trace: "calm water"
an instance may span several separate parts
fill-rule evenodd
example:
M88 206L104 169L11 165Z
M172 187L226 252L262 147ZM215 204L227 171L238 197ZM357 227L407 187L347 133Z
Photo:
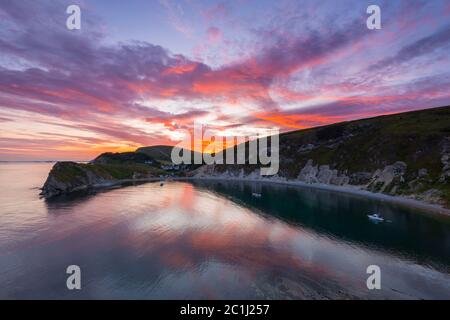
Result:
M42 185L52 164L0 164L0 298L125 298L174 299L247 298L277 299L332 298L426 298L450 299L450 224L448 220L379 201L332 192L265 184L212 182L170 182L161 187L157 182L104 191L95 194L79 195L47 202L38 198L38 188ZM66 267L72 264L80 265L82 274L82 291L66 290ZM381 290L368 290L366 286L366 267L373 264L381 268ZM367 219L366 214L377 211L392 222L374 224ZM251 197L253 192L262 193L262 198Z

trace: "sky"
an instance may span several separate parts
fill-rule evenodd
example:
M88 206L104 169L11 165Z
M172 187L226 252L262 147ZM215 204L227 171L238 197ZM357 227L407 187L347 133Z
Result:
M191 0L87 0L33 1L0 0L0 160L88 160L103 152L131 151L141 146L179 143L192 129L195 122L205 125L211 132L226 136L244 136L275 129L284 132L379 115L450 105L450 1L376 0L311 1L295 0L268 1L258 0L201 1ZM81 30L69 30L66 26L66 8L73 3L81 7ZM369 30L366 26L367 6L377 4L381 10L381 30Z

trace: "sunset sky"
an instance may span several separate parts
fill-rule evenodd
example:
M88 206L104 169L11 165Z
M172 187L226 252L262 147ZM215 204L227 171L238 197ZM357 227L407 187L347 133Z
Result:
M223 1L169 0L106 0L32 1L0 0L0 160L88 160L105 151L129 151L141 146L178 143L192 127L195 120L224 135L247 135L258 129L293 130L371 116L446 105L450 105L450 1L377 1L373 0L335 1L299 0L285 1L239 0ZM71 4L79 4L82 14L81 30L67 30L66 25L66 7ZM371 3L381 6L382 30L368 30L366 26L366 9Z

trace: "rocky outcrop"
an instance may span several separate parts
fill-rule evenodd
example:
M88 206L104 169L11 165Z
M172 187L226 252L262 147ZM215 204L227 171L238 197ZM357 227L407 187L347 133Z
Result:
M440 175L439 182L447 184L450 183L450 138L447 138L444 143L443 145L443 149L441 158L442 166L443 164L442 174Z
M389 188L394 194L397 186L405 182L404 176L407 166L404 162L398 161L391 165L386 166L382 169L379 169L372 173L368 172L358 172L354 173L349 176L344 172L340 172L336 169L331 169L329 165L315 165L311 158L301 170L297 178L297 180L307 183L317 183L341 186L350 185L354 185L359 186L363 189L375 192L386 192Z
M349 184L350 178L343 174L339 174L337 169L331 169L329 165L323 165L319 166L313 164L313 160L310 159L303 168L300 172L297 178L300 181L308 183L317 183L337 185L344 185Z
M368 190L376 192L385 192L389 187L394 195L396 190L398 185L405 182L404 176L407 166L405 162L398 161L393 164L385 167L381 170L376 170L372 177L372 180L367 187Z
M41 195L46 198L54 197L58 195L65 194L90 188L109 186L126 181L143 180L157 177L159 173L158 170L142 164L101 164L90 163L90 164L70 162L57 162L53 167L48 176L41 190Z
M296 180L311 184L317 183L330 185L359 187L358 189L394 195L408 195L414 198L431 203L442 203L442 192L436 189L425 187L433 182L429 177L428 170L424 168L418 170L416 177L410 181L406 176L407 166L405 162L399 161L372 172L358 172L347 175L346 171L340 172L336 169L331 169L329 165L315 165L311 158L301 170Z
M57 195L82 190L92 186L111 183L115 180L111 175L97 173L85 165L72 162L57 162L50 172L46 181L42 189L41 195L47 198Z
M317 165L313 165L313 160L310 159L299 173L298 180L308 183L316 183L318 182L317 175L318 171L318 167Z

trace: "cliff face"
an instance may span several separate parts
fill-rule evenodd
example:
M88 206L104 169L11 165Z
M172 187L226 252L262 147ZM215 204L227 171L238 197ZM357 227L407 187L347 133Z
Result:
M391 195L402 195L450 207L450 107L432 109L341 123L328 126L286 133L280 136L280 171L271 179L284 179L312 184L324 184L340 186L349 186L373 192L379 192ZM215 165L195 171L196 176L216 176L248 178L256 179L260 178L258 165Z
M297 177L287 177L281 174L270 177L260 175L259 168L249 172L245 166L229 166L223 171L223 167L216 165L204 166L194 172L191 176L199 178L213 177L218 178L233 178L257 180L260 179L269 180L299 182L310 184L316 184L349 187L376 193L382 193L394 196L406 196L417 200L421 200L433 204L438 204L450 209L450 201L448 189L448 172L444 173L442 177L446 176L447 182L439 183L430 179L427 169L420 169L416 176L411 179L406 174L408 168L404 162L399 161L372 172L355 172L349 175L347 170L342 170L333 169L328 165L319 165L314 163L312 159L310 159L300 171Z
M128 163L118 164L104 163L104 157L99 163L92 163L88 164L71 162L57 162L53 167L49 174L47 179L42 189L41 195L46 198L94 187L98 187L111 185L121 181L149 179L159 176L161 171L153 167L137 163Z

